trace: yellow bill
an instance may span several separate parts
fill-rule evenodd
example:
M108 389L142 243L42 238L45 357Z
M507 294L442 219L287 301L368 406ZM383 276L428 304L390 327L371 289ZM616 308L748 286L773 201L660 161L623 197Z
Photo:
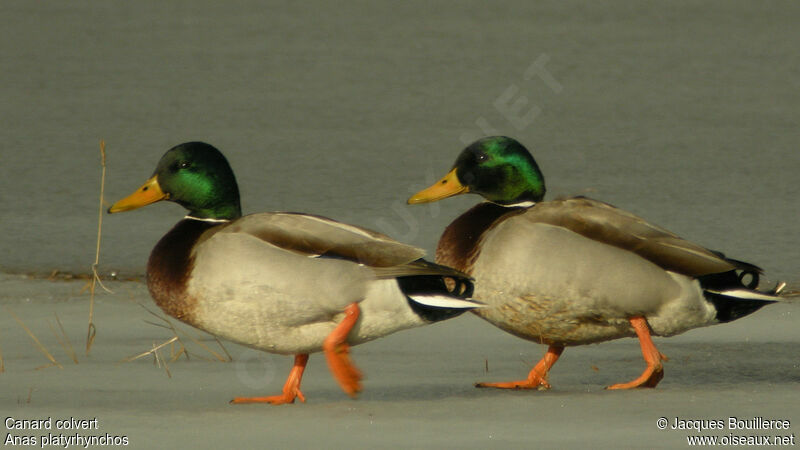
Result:
M428 188L418 192L408 199L407 204L416 204L436 201L441 199L460 194L469 192L468 187L464 186L460 183L456 174L457 169L453 168L448 174Z
M109 208L108 212L113 213L122 212L131 210L166 199L169 196L163 192L157 180L157 176L154 176L148 180L138 189L130 195L118 201Z

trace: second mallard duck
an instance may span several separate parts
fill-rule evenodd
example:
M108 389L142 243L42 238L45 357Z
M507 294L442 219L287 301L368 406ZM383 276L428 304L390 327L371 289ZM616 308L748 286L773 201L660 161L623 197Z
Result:
M648 368L634 381L612 385L611 389L654 387L663 377L662 355L652 343L651 335L670 336L695 328L735 320L783 298L783 284L768 292L756 290L761 269L687 241L632 214L595 200L579 197L544 202L545 180L535 160L524 146L510 137L497 136L481 139L464 149L447 175L432 186L410 197L409 204L429 202L464 193L476 193L488 200L467 211L448 226L437 245L436 261L470 274L475 280L475 295L488 305L474 313L511 334L550 346L542 360L533 368L525 380L495 383L478 383L479 387L516 388L548 388L547 374L566 346L587 344L637 335Z
M235 398L234 403L264 402L278 404L305 400L299 386L310 352L324 351L332 373L344 391L352 396L361 390L361 375L348 356L349 345L365 342L397 331L453 317L480 305L468 299L473 289L469 278L458 271L422 260L424 250L401 243L379 233L308 214L273 212L242 216L237 182L225 157L213 146L200 142L189 142L170 149L160 160L153 176L137 191L111 206L109 213L128 211L163 199L177 203L190 211L155 246L147 264L147 285L154 300L168 315L213 334L256 349L282 354L295 354L295 362L281 394L275 396ZM454 294L446 289L446 279L459 285Z

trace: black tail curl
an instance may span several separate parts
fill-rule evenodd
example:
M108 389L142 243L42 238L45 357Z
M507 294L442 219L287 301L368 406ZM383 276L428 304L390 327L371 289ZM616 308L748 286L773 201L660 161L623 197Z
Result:
M737 289L745 289L756 291L760 282L760 276L761 270L755 266L751 266L741 270L734 270L726 272L702 276L698 278L706 299L712 303L717 311L717 320L721 322L729 322L746 316L767 305L776 302L768 300L748 299L725 295L723 291ZM766 295L774 295L770 292Z
M435 322L455 317L465 312L465 308L456 308L438 307L422 304L415 301L411 296L418 295L442 295L465 300L470 299L474 291L474 285L469 278L458 276L425 275L397 277L397 282L402 292L406 295L409 305L415 313L428 322ZM453 285L452 290L447 285Z

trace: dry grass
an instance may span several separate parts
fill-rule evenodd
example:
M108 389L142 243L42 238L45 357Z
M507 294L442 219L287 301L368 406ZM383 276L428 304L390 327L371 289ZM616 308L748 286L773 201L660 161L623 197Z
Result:
M156 346L154 343L151 349L147 351L140 354L129 357L122 360L121 362L130 362L139 359L148 355L152 354L154 358L154 364L159 367L163 366L168 377L171 378L171 373L168 366L167 362L160 355L159 350L164 347L172 344L180 338L176 335L170 339Z
M51 322L50 324L49 322L51 330L56 338L59 342L67 355L72 359L75 364L79 363L77 355L71 343L57 314L54 313L56 322L60 331L60 336L56 331Z
M90 286L90 299L88 325L86 343L86 354L88 355L90 351L96 335L96 328L93 321L94 299L96 283L100 285L103 289L110 292L102 283L97 272L97 268L99 264L99 259L101 242L103 211L104 213L104 190L106 167L106 160L105 143L102 139L100 142L101 164L101 182L99 200L98 224L95 259L92 265L92 271L93 275Z
M234 359L232 357L219 339L218 337L214 336L214 339L225 354L227 358L225 362L230 362Z
M160 354L158 350L154 350L155 360L155 364L160 367L162 363L168 378L171 378L171 373L168 366L167 361L161 358L160 359Z
M32 400L32 394L34 390L32 386L29 390L28 395L26 400L24 400L20 397L18 397L17 402L20 405L26 404L30 404Z
M7 308L3 308L18 322L18 324L22 327L35 343L37 347L47 358L52 363L44 366L37 367L36 370L47 368L52 366L56 366L63 369L63 366L59 363L56 360L48 350L44 346L39 340L36 336L13 311Z
M146 311L164 323L158 323L146 321L149 324L163 328L169 329L174 335L181 347L178 353L170 352L174 355L171 361L175 361L183 353L187 359L190 359L190 355L185 346L181 336L188 338L188 340L201 348L214 357L211 359L198 355L194 355L201 359L207 360L215 360L221 362L232 362L232 357L218 338L214 336L215 340L225 355L224 357L216 352L194 336L177 328L171 320L154 312L145 306L140 304Z
M157 345L153 343L152 348L146 351L123 359L119 362L131 362L152 354L154 363L159 367L163 366L168 377L172 377L168 364L174 362L182 356L189 360L190 358L190 353L187 349L182 338L188 338L188 342L192 342L213 356L213 358L204 357L200 355L194 354L197 358L209 361L230 362L232 358L221 342L215 336L214 338L226 356L224 357L210 348L197 338L177 328L173 322L167 318L151 310L143 305L138 304L149 313L161 321L161 323L146 321L145 322L158 327L167 329L171 331L173 335L171 338ZM168 360L161 355L161 350L169 346L169 356Z
M131 356L123 359L119 362L130 362L141 358L151 354L154 354L163 347L171 344L178 340L178 336L173 336L172 338L156 346L154 342L152 349L149 350L136 355Z

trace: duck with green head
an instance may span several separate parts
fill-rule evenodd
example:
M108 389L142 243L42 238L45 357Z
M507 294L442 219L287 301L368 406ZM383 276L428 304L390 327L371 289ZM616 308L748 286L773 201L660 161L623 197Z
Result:
M465 274L421 259L425 252L369 230L313 215L281 212L262 213L242 216L237 182L225 157L213 146L200 142L189 142L173 147L161 158L153 176L137 191L111 206L109 213L127 211L162 200L176 202L190 212L155 245L147 265L147 285L156 303L169 315L214 335L267 352L295 355L295 364L279 396L234 398L233 403L265 402L274 404L291 403L297 398L305 401L299 385L310 352L324 351L330 370L344 391L352 396L361 390L361 374L349 358L349 345L359 344L397 331L453 317L481 305L471 300L472 284ZM453 281L458 288L448 290Z
M610 389L653 387L663 378L662 360L667 359L655 348L650 335L671 336L694 328L735 320L792 294L781 292L785 283L768 292L756 290L761 269L683 239L636 216L605 203L583 197L544 201L545 180L535 160L524 146L510 137L494 136L478 140L463 150L449 173L433 185L408 199L409 204L435 201L458 194L475 193L487 199L453 221L441 235L436 254L436 262L467 273L475 279L475 296L488 306L472 312L504 330L519 337L548 345L547 353L523 381L479 383L478 387L515 388L548 388L547 374L566 346L589 344L625 337L638 336L647 367L642 375L631 382L615 384Z

